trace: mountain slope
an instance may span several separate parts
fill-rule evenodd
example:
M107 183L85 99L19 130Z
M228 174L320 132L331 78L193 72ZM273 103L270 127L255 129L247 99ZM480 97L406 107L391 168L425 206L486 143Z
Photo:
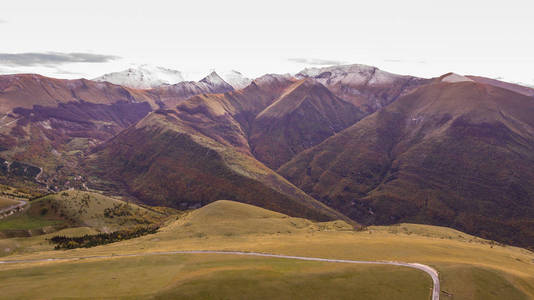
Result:
M174 111L158 111L149 115L135 126L131 127L100 147L89 158L86 164L91 176L92 186L102 189L118 189L128 193L148 204L155 205L164 205L183 209L199 207L220 199L228 199L256 205L296 216L305 216L319 220L347 218L310 197L247 154L211 139L183 122Z
M166 84L175 84L185 80L181 72L179 71L156 66L142 65L136 68L130 68L126 70L118 72L108 73L93 79L95 81L103 81L127 87L138 89L148 89L157 87Z
M268 75L256 80L243 90L224 94L199 95L191 98L177 106L177 115L190 126L200 131L204 134L226 145L235 147L254 156L269 167L275 169L290 159L297 153L318 143L330 136L351 125L364 116L355 106L336 97L320 84L311 79L296 81L291 77Z
M90 186L111 191L117 189L149 204L166 205L182 209L198 207L220 199L228 199L252 204L297 216L306 216L319 220L347 218L307 195L257 160L251 153L248 137L257 115L276 100L295 81L291 77L276 75L266 75L256 80L244 89L223 94L203 94L192 97L178 105L174 110L159 110L149 115L111 140L96 148L94 153L84 162L89 174Z
M303 152L279 169L280 173L312 196L337 209L355 220L366 223L393 223L405 221L419 222L451 226L492 239L524 246L534 246L534 187L530 184L534 179L534 106L532 98L503 89L473 82L461 82L455 83L437 82L420 88L311 149Z
M478 76L465 76L477 82L507 89L527 96L534 97L534 88L502 81L494 79Z
M296 74L296 78L313 78L328 88L338 97L355 105L361 110L367 113L371 113L389 104L399 97L408 93L419 86L428 83L428 80L414 77L394 74L386 72L374 67L355 64L353 65L336 66L321 68L308 68Z
M250 135L250 144L254 155L272 169L276 169L300 152L321 142L328 137L353 124L363 117L363 113L353 105L338 98L322 85L309 78L295 83L286 89L282 95L257 115L253 123Z
M158 107L147 93L104 82L96 82L84 79L68 80L51 78L35 74L18 74L16 75L0 75L0 114L7 114L16 108L32 109L36 105L43 107L57 107L60 103L81 102L86 102L107 105L122 101L135 103L142 102L147 102L154 108Z
M44 169L43 180L49 180L51 185L62 185L77 175L76 167L78 159L92 146L108 139L142 118L149 112L158 107L156 101L144 91L135 90L103 82L96 82L83 79L75 80L60 80L31 74L0 76L0 157L11 162L16 161ZM53 178L60 173L70 178Z

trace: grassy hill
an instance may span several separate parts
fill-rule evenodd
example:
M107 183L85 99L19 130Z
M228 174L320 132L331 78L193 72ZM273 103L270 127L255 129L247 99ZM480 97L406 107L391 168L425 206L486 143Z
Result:
M120 228L132 226L151 224L161 222L166 216L172 212L172 209L157 210L152 208L144 207L131 203L125 202L121 200L96 193L72 190L50 195L38 199L31 202L31 206L28 213L32 215L38 215L51 218L58 217L74 225L94 228L105 232L114 231Z
M189 236L193 235L202 236L231 236L286 233L297 232L304 232L322 230L353 230L353 226L343 221L338 220L334 221L317 223L306 219L292 217L255 206L226 200L220 200L209 204L201 208L188 213L177 221L162 229L161 232L166 232L174 235Z
M15 214L4 219L0 223L0 237L31 236L54 232L64 228L85 227L102 232L108 232L130 227L159 223L175 212L174 210L165 208L150 208L140 206L96 193L71 190L55 194L51 194L31 201L29 208L20 213Z
M180 216L155 234L94 248L63 251L48 250L34 241L25 245L34 248L25 253L9 256L2 259L25 259L143 253L177 250L234 250L329 258L417 262L430 265L438 270L442 289L456 299L532 299L534 295L534 254L524 249L501 245L451 229L436 226L405 224L390 226L372 226L362 231L353 231L343 222L324 224L287 216L249 205L227 201L217 201L197 210ZM180 254L176 255L152 255L143 257L97 258L78 261L0 265L0 294L11 299L35 297L37 291L51 298L64 297L79 297L80 292L88 297L209 299L218 296L234 299L264 299L276 297L299 299L353 299L355 295L368 299L429 299L431 282L428 276L416 270L395 267L334 264L253 257L237 257L221 255ZM446 293L442 293L442 298L447 299Z

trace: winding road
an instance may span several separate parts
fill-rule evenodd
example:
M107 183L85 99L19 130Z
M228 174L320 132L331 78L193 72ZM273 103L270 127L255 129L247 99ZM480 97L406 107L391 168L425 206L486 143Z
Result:
M433 280L432 300L439 300L440 292L440 285L438 273L435 269L427 265L416 263L408 263L392 261L367 261L353 260L335 259L293 256L252 252L230 251L207 251L199 250L197 251L177 251L155 252L132 254L97 256L90 256L71 258L57 258L25 260L8 260L0 261L0 264L29 263L38 262L67 261L90 259L108 258L131 257L161 255L184 254L213 254L240 255L266 257L312 261L338 263L363 264L386 265L402 266L420 270L428 274Z
M18 204L12 205L8 207L0 209L0 215L3 215L5 213L7 213L13 210L15 210L24 207L27 203L28 205L28 201L24 200L14 200L19 202ZM2 217L0 216L0 220Z

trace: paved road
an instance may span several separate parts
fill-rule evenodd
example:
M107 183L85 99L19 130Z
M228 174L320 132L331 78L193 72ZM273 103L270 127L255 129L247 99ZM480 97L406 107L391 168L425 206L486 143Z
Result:
M0 261L0 264L25 263L40 262L63 261L67 261L87 259L109 258L118 257L129 257L146 256L159 255L182 254L214 254L237 255L241 255L290 259L325 262L338 263L365 264L402 266L416 269L426 272L432 279L433 283L432 300L439 300L440 292L440 285L438 273L436 270L426 265L415 263L407 263L392 261L366 261L354 260L332 259L282 255L251 252L229 251L178 251L156 252L103 256L89 256L73 258L55 258L45 259L23 260L10 260Z

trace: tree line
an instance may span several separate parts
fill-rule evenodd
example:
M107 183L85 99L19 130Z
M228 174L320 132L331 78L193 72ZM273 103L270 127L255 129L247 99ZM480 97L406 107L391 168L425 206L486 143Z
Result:
M49 239L49 243L56 244L55 248L56 250L63 249L88 248L120 241L135 238L149 234L155 234L160 227L153 225L151 226L145 226L122 230L109 233L102 233L91 235L85 235L78 237L56 236Z

